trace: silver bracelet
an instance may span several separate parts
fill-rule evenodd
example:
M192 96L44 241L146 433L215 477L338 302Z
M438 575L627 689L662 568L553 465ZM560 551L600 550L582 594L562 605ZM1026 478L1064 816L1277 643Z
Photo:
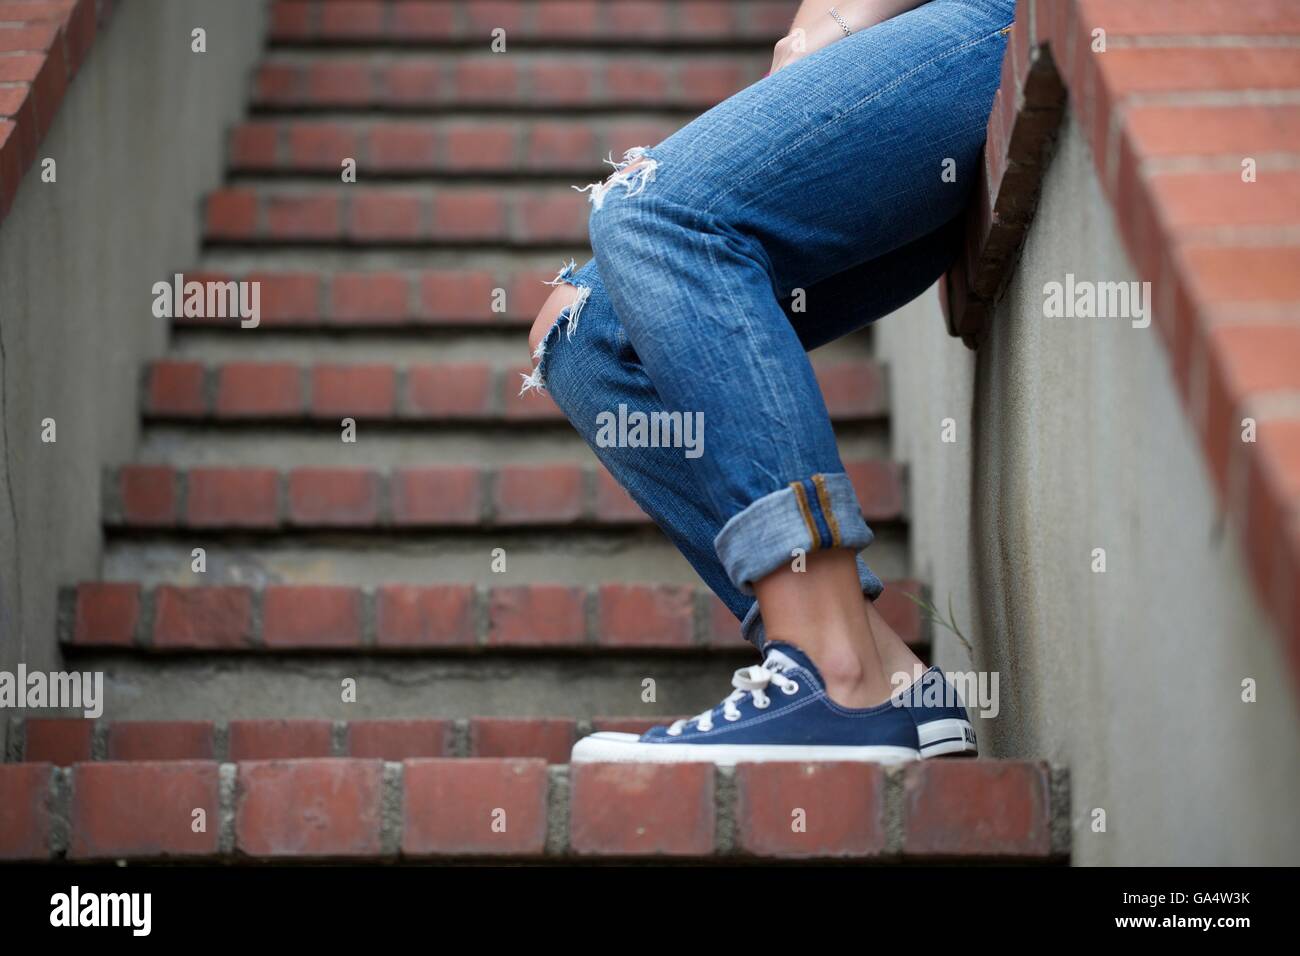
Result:
M848 24L835 7L831 7L828 12L831 17L833 17L843 31L845 36L849 36L853 33Z

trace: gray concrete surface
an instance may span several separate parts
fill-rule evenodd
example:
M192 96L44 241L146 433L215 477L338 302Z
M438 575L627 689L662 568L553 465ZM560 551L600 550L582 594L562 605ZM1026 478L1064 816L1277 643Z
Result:
M252 66L263 42L263 0L172 0L120 2L76 76L0 230L0 415L0 669L12 671L19 661L41 671L60 667L54 627L58 585L98 576L101 557L99 468L132 458L138 437L138 385L141 360L162 352L168 329L150 313L151 285L196 262L202 193L220 181L228 126L243 112ZM207 53L191 53L189 32L198 25L207 29ZM56 159L57 183L41 183L39 158ZM56 421L57 443L42 443L41 422L48 417Z
M1221 523L1203 454L1173 388L1167 354L1155 328L1135 329L1123 319L1045 319L1043 286L1070 273L1096 281L1134 280L1085 143L1071 117L1045 182L1044 199L1010 288L997 311L992 337L976 356L947 334L932 293L877 326L880 357L890 364L896 455L909 464L915 573L930 582L938 605L952 605L976 652L972 663L959 643L938 633L938 661L950 669L990 669L1000 673L1001 713L981 728L983 746L993 755L1042 757L1071 769L1073 860L1079 864L1300 864L1300 719L1278 639L1257 603L1235 534ZM1248 677L1257 681L1258 702L1243 703L1241 683ZM955 419L958 441L940 443L941 421ZM1092 549L1106 548L1107 571L1091 571ZM1105 810L1106 832L1094 832L1094 811Z

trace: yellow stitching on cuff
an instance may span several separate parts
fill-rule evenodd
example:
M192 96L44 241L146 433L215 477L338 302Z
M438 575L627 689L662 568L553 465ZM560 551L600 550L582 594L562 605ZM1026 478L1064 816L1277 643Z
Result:
M810 535L811 545L809 551L817 551L820 547L820 536L811 512L805 490L800 482L790 482L790 487L794 492L799 509Z
M824 517L831 534L831 547L841 547L840 531L832 509L829 495L826 487L824 474L817 474L812 476Z

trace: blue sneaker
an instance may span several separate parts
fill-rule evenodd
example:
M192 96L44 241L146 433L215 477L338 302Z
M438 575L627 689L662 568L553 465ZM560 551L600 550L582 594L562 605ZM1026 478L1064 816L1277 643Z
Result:
M736 689L717 707L689 719L655 727L640 735L599 731L575 743L570 762L709 762L722 766L751 761L853 761L895 763L919 759L917 728L911 711L892 700L868 709L843 708L828 697L817 668L801 650L787 643L772 641L766 645L764 663L735 671L732 684Z
M949 755L977 757L978 750L975 732L969 716L957 691L938 667L931 667L908 686L896 692L893 698L912 718L915 725L920 756L925 758Z

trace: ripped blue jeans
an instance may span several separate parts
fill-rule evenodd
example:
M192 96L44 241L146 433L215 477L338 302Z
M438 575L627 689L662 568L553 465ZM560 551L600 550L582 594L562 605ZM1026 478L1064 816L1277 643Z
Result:
M579 291L540 343L523 389L544 388L631 497L653 518L740 622L743 637L760 647L765 640L752 584L803 553L825 548L863 549L873 540L837 448L832 426L806 351L860 328L922 294L950 266L962 243L962 213L982 168L981 152L1015 0L932 0L914 10L833 43L733 96L655 146L630 151L608 181L590 187L592 261L556 276ZM874 601L884 587L859 556L863 593Z

